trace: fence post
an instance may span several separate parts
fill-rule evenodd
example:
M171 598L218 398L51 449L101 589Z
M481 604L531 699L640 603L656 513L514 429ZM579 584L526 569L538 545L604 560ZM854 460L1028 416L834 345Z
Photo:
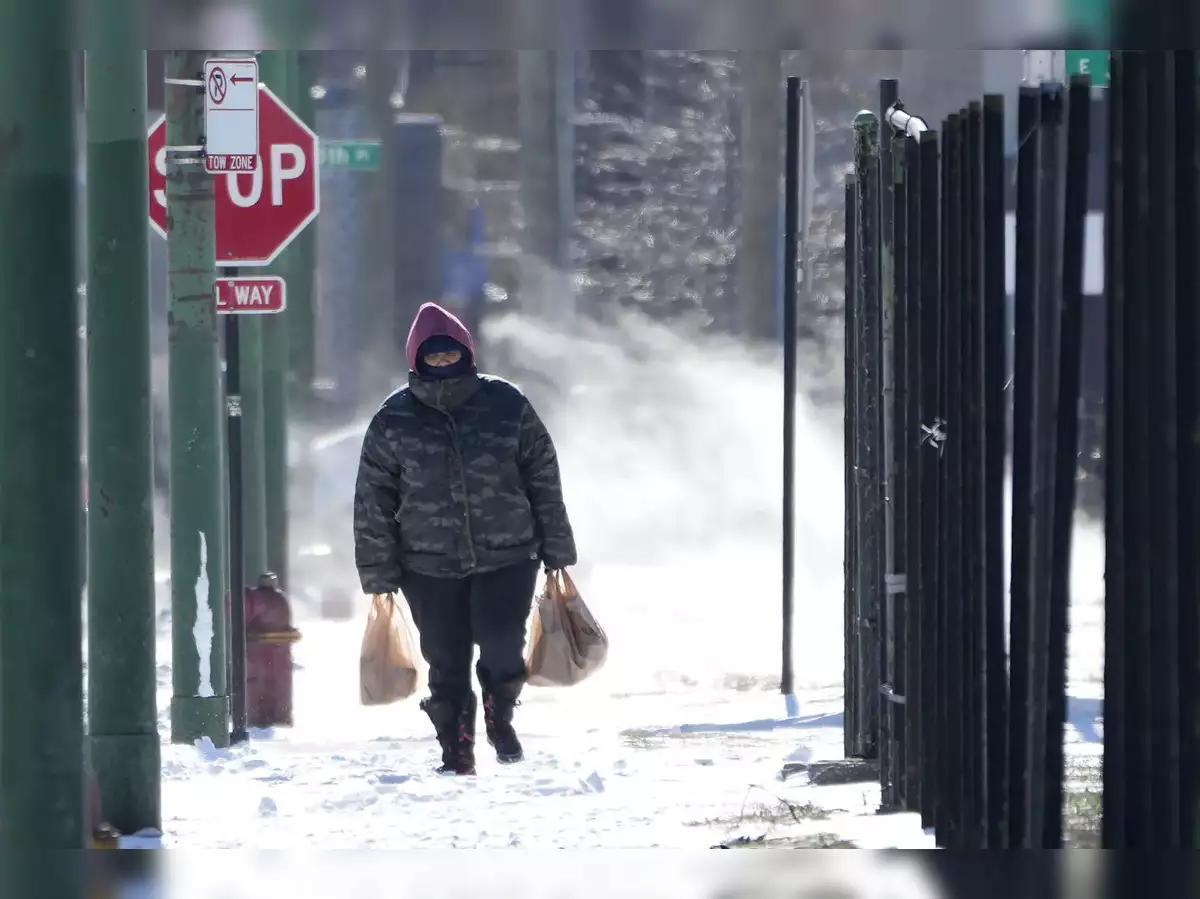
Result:
M845 531L844 550L844 703L843 752L848 758L857 754L859 702L858 686L860 665L859 661L857 597L858 579L858 497L857 486L858 452L857 348L858 264L857 183L854 175L849 175L845 182L845 235L844 286L845 293L844 352L844 376L845 386L844 429L845 481L844 504Z
M1035 258L1037 235L1036 203L1037 199L1038 117L1039 89L1025 86L1018 91L1018 158L1015 218L1014 340L1013 356L1011 549L1010 554L1010 712L1008 733L1010 762L1009 817L1009 848L1027 848L1025 781L1029 775L1027 706L1031 698L1029 667L1031 598L1029 584L1023 573L1028 570L1032 535L1029 528L1034 437L1032 423L1033 389L1033 322L1036 269Z
M985 848L1007 848L1008 831L1008 694L1006 603L1004 564L1004 540L1006 443L1008 402L1005 388L1007 365L1006 227L1004 201L1004 95L991 94L984 96L982 127L982 199L980 210L982 256L980 342L982 388L981 437L983 449L982 525L983 545L981 585L983 608L983 642L986 721L985 725L986 763L984 802L987 827Z
M896 279L895 214L896 186L891 137L880 133L878 140L880 183L879 207L881 332L880 336L881 436L882 458L881 471L883 551L883 607L880 611L878 632L880 725L879 745L882 809L899 810L903 805L898 761L902 740L897 725L902 725L903 691L897 687L897 598L903 603L903 581L897 567L896 540L897 465L895 447L895 339L897 294ZM894 78L880 81L880 109L883 116L898 99L898 83Z
M1064 729L1067 712L1067 652L1070 587L1071 548L1074 518L1082 355L1084 244L1090 135L1090 78L1078 75L1070 82L1062 218L1059 317L1057 347L1056 445L1049 594L1047 663L1046 746L1042 756L1045 788L1042 829L1038 843L1044 848L1059 848L1063 842Z
M944 488L941 499L944 516L941 529L942 563L939 592L942 608L939 648L944 660L943 680L945 689L943 743L945 750L940 766L943 776L946 817L938 826L939 844L951 849L967 848L963 838L964 780L963 706L966 699L963 637L964 623L962 569L962 461L963 457L962 350L962 248L963 244L962 175L965 123L962 115L952 114L946 119L943 205L946 215L943 230L943 303L940 336L945 353L941 378L946 424Z
M1150 642L1150 587L1147 576L1149 518L1157 512L1148 506L1150 467L1159 465L1158 448L1148 445L1147 374L1153 354L1147 343L1147 208L1148 186L1144 177L1150 124L1147 114L1147 57L1152 54L1136 51L1112 52L1109 241L1106 251L1106 274L1110 279L1108 434L1106 476L1106 629L1104 814L1102 843L1107 848L1149 848L1154 845L1155 826L1150 767L1154 762L1151 702L1153 660Z
M1178 204L1175 188L1175 136L1173 51L1149 52L1147 62L1148 171L1147 272L1144 301L1148 340L1146 414L1147 422L1146 441L1153 449L1155 461L1148 472L1147 561L1151 691L1149 698L1154 752L1148 771L1154 822L1153 845L1163 849L1181 849L1180 711L1179 707L1180 663L1177 644L1180 621L1179 548L1177 380L1175 342L1175 217ZM1180 349L1180 353L1196 353L1196 346L1187 341ZM1186 296L1183 303L1195 303L1195 296ZM1194 545L1185 548L1189 554L1197 551Z
M1046 789L1044 761L1050 736L1047 726L1050 624L1050 584L1053 546L1051 528L1055 505L1054 460L1057 450L1055 430L1055 407L1058 385L1056 353L1061 280L1061 219L1060 204L1063 92L1060 84L1043 84L1040 91L1037 223L1037 265L1034 319L1033 477L1030 506L1033 547L1028 573L1031 603L1030 701L1026 708L1028 717L1029 775L1027 782L1027 838L1030 848L1042 848Z
M890 254L891 338L887 364L891 385L885 416L891 427L888 441L891 470L889 477L889 562L886 582L888 606L887 634L889 690L884 693L890 715L893 750L887 783L891 785L891 799L884 806L897 810L910 810L912 784L909 777L909 759L913 748L909 738L909 645L906 546L908 448L905 416L908 386L905 380L908 328L907 296L909 251L908 224L907 140L902 134L890 135L890 152L885 174L891 196Z
M1136 103L1126 71L1127 52L1117 51L1110 55L1109 163L1105 239L1105 261L1107 309L1105 467L1105 630L1104 711L1105 720L1102 807L1102 848L1115 849L1135 845L1128 828L1130 796L1137 786L1126 781L1131 753L1128 736L1132 712L1127 691L1127 603L1129 574L1124 541L1126 528L1125 489L1126 368L1125 353L1128 337L1124 330L1127 308L1124 248L1129 201L1126 186L1131 161L1126 160L1125 140L1131 103Z
M1199 290L1196 254L1198 193L1197 166L1200 161L1196 111L1200 106L1200 92L1197 81L1197 53L1189 49L1173 53L1175 136L1176 257L1175 261L1177 376L1178 435L1195 434L1200 427L1200 405L1197 387L1200 382L1200 367L1195 348L1200 339L1200 322L1194 302L1188 302ZM1178 460L1180 578L1179 657L1183 666L1180 673L1180 707L1185 721L1200 721L1200 676L1195 661L1200 658L1200 611L1195 603L1182 599L1200 593L1200 561L1191 549L1200 544L1200 502L1197 453L1194 444L1183 441ZM1186 848L1200 848L1200 774L1200 730L1185 726L1181 735L1180 757L1182 802L1180 813L1181 843Z
M882 423L881 358L882 352L879 247L879 120L875 114L863 110L854 119L859 245L858 249L859 311L856 321L858 352L856 403L858 415L859 463L856 467L859 508L859 567L857 634L860 646L858 755L864 758L878 758L880 738L879 713L880 686L879 629L883 624L881 607L884 554L881 434Z
M940 230L941 226L940 183L940 139L938 133L929 130L920 135L920 160L919 293L913 295L917 303L916 357L914 367L917 372L916 420L920 430L917 454L919 510L918 581L916 587L921 625L922 662L920 680L922 785L922 827L935 827L943 816L940 768L943 757L940 735L942 665L938 645L939 618L938 585L940 555L940 505L942 458L942 437L939 377L942 350L939 341L941 295Z
M927 128L923 120L908 113L899 99L896 81L881 81L882 120L889 126L890 142L885 141L884 168L885 256L885 312L891 338L885 367L891 378L890 398L884 413L892 428L887 441L891 470L888 477L889 517L887 564L887 683L883 691L891 718L892 747L884 786L891 785L890 807L916 809L919 789L918 744L919 621L914 609L914 582L910 573L917 569L909 553L918 532L914 501L917 494L916 461L920 430L915 403L918 372L914 369L916 330L916 293L919 282L919 183L919 154L917 138Z
M903 478L898 495L904 500L896 512L904 527L897 527L897 554L905 571L903 687L905 697L904 720L905 808L911 811L923 810L921 729L923 716L927 714L921 687L925 649L921 628L921 600L919 588L919 567L921 540L919 464L921 460L919 329L919 297L921 286L921 194L922 184L919 133L908 137L896 136L903 153L902 168L898 177L903 186L904 234L903 247L897 237L897 259L904 259L902 328L898 329L897 354L901 373L897 380L897 404L900 424L896 444L898 468Z
M982 441L981 437L982 387L979 344L981 245L979 214L981 207L980 179L982 172L982 102L972 100L961 114L964 127L961 156L963 230L961 288L962 319L959 340L962 350L962 406L961 505L964 684L963 723L964 772L964 805L963 824L964 842L970 848L983 848L986 825L983 816L984 719L986 698L982 660L982 586L980 578L983 552L982 501Z

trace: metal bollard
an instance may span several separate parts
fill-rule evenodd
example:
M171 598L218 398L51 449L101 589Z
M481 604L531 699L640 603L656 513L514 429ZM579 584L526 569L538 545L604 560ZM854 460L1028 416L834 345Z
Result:
M300 639L300 632L293 627L289 598L279 589L277 576L270 573L260 576L257 587L247 590L245 601L246 631L246 698L247 724L252 727L293 726L293 674L292 645Z

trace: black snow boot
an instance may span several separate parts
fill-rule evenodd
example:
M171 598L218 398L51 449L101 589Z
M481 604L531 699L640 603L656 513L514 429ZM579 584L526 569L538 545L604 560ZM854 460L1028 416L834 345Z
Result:
M489 743L496 751L497 759L502 765L523 761L523 749L512 724L514 709L519 703L518 698L524 683L524 678L516 678L493 686L483 686L484 714L486 736Z
M471 775L476 774L474 747L477 700L472 692L463 703L455 703L445 700L424 699L419 707L427 714L434 726L438 742L442 750L442 764L437 770L440 774Z

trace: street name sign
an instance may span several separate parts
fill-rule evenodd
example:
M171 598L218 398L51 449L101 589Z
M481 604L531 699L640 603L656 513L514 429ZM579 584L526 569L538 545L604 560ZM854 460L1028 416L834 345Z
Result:
M355 171L376 171L380 169L381 161L381 142L376 140L326 140L321 142L320 153L320 166L327 168Z

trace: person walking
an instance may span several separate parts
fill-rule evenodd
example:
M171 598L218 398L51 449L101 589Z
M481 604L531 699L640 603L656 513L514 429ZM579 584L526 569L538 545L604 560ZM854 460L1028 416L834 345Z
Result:
M429 666L430 696L420 704L432 722L442 753L441 774L474 774L477 701L471 682L471 663L476 645L486 736L501 764L520 761L524 754L512 720L526 677L524 660L525 632L540 566L556 571L576 564L576 545L563 497L561 475L554 442L530 401L510 381L477 372L473 337L460 320L435 303L420 307L407 337L408 384L388 397L370 422L363 443L356 485L353 522L356 564L363 592L370 594L403 593L418 631L421 652Z

